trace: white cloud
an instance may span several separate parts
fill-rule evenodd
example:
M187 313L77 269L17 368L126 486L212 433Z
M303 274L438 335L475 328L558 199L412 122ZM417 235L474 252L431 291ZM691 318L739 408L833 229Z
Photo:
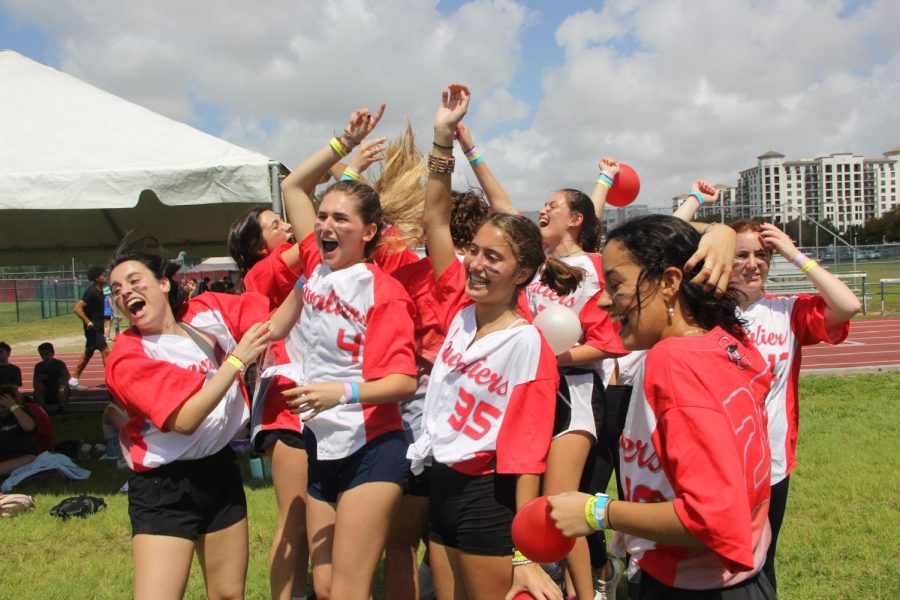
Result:
M448 12L421 0L330 0L278 0L262 4L208 0L123 3L110 0L1 0L13 16L45 30L57 41L61 68L101 87L177 119L200 123L209 105L218 108L224 137L263 152L292 166L342 125L352 108L390 102L380 133L394 136L410 117L424 146L430 138L431 117L442 87L450 81L465 81L474 91L469 123L493 170L524 210L540 205L549 191L562 186L591 187L600 155L613 154L636 167L643 180L641 202L664 206L698 177L734 184L739 170L754 165L758 155L773 148L792 158L807 158L842 150L873 156L900 143L900 39L896 34L900 4L894 0L854 3L848 17L840 0L691 0L623 0L569 16L552 32L562 54L538 65L522 63L523 36L539 21L533 10L514 0L475 0ZM541 73L542 99L532 107L512 93L533 73ZM472 177L462 160L458 180Z

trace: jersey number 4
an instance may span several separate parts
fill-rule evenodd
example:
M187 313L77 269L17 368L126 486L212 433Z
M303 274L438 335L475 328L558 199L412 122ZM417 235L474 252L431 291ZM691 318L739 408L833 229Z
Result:
M501 414L500 409L486 402L476 402L474 396L463 390L459 390L459 400L455 406L455 412L448 421L453 428L474 440L480 440L489 432L493 424L487 417L499 418ZM467 424L471 415L472 424Z
M338 347L351 353L353 363L358 362L360 350L363 339L362 333L358 333L354 335L348 341L345 330L342 328L338 331L337 342Z

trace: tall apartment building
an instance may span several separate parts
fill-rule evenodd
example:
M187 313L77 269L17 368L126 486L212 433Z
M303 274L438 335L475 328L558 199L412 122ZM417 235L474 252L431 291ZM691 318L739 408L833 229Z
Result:
M736 202L744 212L782 223L798 218L802 214L817 220L829 220L841 231L851 226L864 224L866 220L879 217L899 204L896 188L900 174L900 146L884 153L883 158L871 159L851 153L837 153L814 159L786 160L784 155L772 150L758 157L757 166L741 171L738 178Z

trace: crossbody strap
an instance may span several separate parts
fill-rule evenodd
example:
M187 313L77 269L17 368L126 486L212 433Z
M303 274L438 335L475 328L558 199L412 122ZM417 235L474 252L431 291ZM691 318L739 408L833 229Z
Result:
M191 327L183 323L179 322L178 324L192 339L196 344L217 368L221 366L221 361L217 358L213 348L205 338L204 338Z

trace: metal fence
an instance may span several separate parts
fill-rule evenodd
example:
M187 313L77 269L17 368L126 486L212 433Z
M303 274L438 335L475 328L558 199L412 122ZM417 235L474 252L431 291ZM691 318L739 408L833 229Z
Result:
M0 323L29 321L71 314L75 303L80 299L89 282L70 278L52 279L0 279Z

